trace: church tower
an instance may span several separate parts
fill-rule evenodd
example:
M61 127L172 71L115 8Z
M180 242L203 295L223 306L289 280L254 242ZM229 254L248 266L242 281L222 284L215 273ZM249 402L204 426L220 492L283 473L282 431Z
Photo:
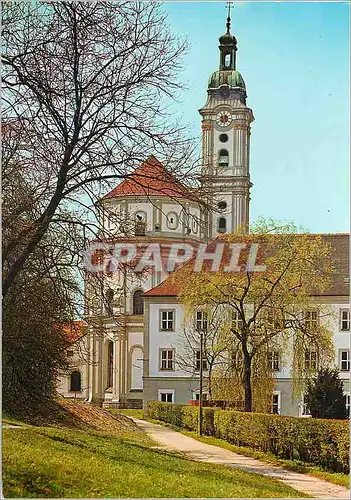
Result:
M230 4L225 33L219 39L219 70L215 71L209 78L206 105L199 110L202 118L202 183L205 195L208 201L209 209L205 215L206 237L211 239L220 233L233 232L239 228L248 229L249 221L249 212L250 190L251 186L249 169L250 151L250 125L254 118L252 111L246 104L247 95L244 79L236 68L237 39L230 33Z

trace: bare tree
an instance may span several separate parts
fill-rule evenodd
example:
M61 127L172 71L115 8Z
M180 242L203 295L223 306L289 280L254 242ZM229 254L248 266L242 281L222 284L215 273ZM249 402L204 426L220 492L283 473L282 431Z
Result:
M3 292L5 297L16 277L50 228L59 227L61 232L65 232L75 255L81 251L81 243L101 233L101 219L95 217L94 206L96 200L118 180L127 178L138 163L151 153L160 155L167 167L178 179L185 176L189 179L191 148L176 120L171 118L169 105L181 88L177 75L182 68L182 57L187 49L186 42L177 39L170 33L161 5L150 2L23 2L5 3L3 10L3 113L5 124L15 124L13 140L17 140L17 148L11 149L5 136L4 147L11 151L11 165L21 164L29 197L35 196L36 208L31 222L16 231L16 236L6 241L3 250L4 271ZM5 198L12 188L5 186ZM10 214L14 221L21 214Z
M204 380L207 390L209 400L211 400L213 395L212 384L213 375L219 370L223 371L228 365L228 355L230 352L232 342L232 338L225 324L223 324L223 315L220 307L216 307L212 309L206 309L202 308L194 311L193 318L189 318L188 324L184 326L179 338L179 345L176 358L177 366L182 370L194 376L199 376L200 370L200 357L201 335L203 351L202 355L203 363Z

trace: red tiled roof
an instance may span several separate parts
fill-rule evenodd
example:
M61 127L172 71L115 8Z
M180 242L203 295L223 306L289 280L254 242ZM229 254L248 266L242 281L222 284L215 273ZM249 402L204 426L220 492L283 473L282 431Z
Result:
M338 234L323 234L321 235L325 243L329 244L331 248L331 257L333 261L334 271L331 282L330 287L321 294L324 296L349 296L350 286L348 279L350 274L349 253L350 247L349 238L349 234L340 233ZM145 293L144 296L149 297L176 297L179 293L181 289L181 283L176 279L177 271L158 285ZM206 252L213 252L213 245L224 237L218 237L206 246ZM228 252L224 250L221 266L228 264ZM193 271L194 258L183 266L189 266L189 277ZM204 269L208 268L210 261L204 261ZM256 263L260 265L260 257L259 253Z
M77 320L67 324L60 325L63 331L67 336L68 340L73 343L79 339L83 334L83 327L87 324L83 321Z
M173 175L168 172L162 164L155 156L151 155L148 159L143 162L134 172L130 174L114 189L103 198L113 198L119 196L164 196L176 198L192 198L194 197L190 190L180 183Z

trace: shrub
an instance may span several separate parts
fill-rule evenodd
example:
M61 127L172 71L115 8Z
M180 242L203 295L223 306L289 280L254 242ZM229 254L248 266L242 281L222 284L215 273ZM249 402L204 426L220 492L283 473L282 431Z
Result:
M339 378L339 374L337 369L324 368L319 371L313 379L307 382L307 388L305 397L305 401L310 412L313 417L328 419L345 419L347 414L343 391L343 383Z
M329 471L349 473L349 428L348 421L319 419L308 419L267 414L249 413L208 408L203 408L203 428L204 434L217 437L239 446L246 446L256 450L273 453L280 458L298 460L320 466ZM198 431L198 423L199 411L198 407L185 406L156 402L148 402L148 412L150 417L181 427L194 431Z

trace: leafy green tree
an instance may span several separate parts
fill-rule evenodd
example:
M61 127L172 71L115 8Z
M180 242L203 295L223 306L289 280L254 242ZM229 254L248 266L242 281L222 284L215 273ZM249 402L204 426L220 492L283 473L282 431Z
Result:
M339 374L337 369L324 368L319 371L313 379L307 381L307 391L305 397L307 408L313 417L319 418L336 419L343 419L347 418L347 414L343 392L343 383L339 378Z

